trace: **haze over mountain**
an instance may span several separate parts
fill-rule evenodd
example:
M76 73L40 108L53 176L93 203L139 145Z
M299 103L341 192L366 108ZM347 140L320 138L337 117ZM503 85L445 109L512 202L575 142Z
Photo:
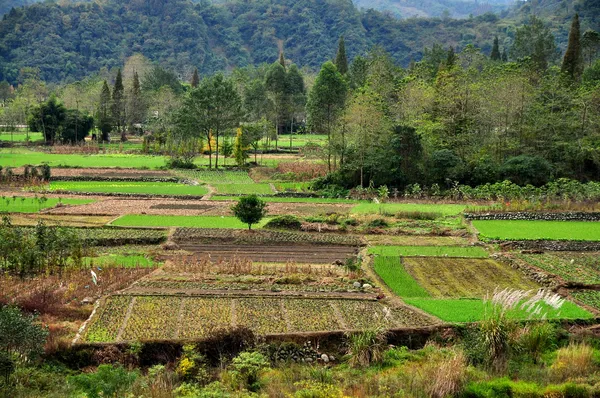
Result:
M282 48L290 61L315 69L334 56L338 38L344 35L349 58L364 53L375 45L381 46L400 64L406 66L412 60L420 60L425 47L431 47L435 43L460 49L471 43L489 54L495 35L499 37L502 49L511 45L516 28L534 13L549 18L548 23L555 35L559 49L565 49L570 18L576 11L580 12L583 30L590 28L598 29L598 6L594 0L580 0L566 3L552 0L528 2L505 12L506 18L490 13L466 19L436 18L419 18L399 19L388 13L357 9L351 0L260 0L251 2L234 0L219 4L204 2L193 3L188 0L101 0L103 1L59 4L46 2L15 9L6 14L0 24L0 80L17 81L23 67L37 68L42 79L49 81L71 81L99 71L103 67L110 69L121 65L128 56L139 53L181 74L197 66L202 74L235 67L274 61Z

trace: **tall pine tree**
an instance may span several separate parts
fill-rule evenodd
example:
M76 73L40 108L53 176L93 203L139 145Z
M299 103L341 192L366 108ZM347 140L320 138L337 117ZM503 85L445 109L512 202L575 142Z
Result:
M109 134L112 129L111 106L111 94L110 89L106 80L103 83L98 106L96 117L96 127L100 130L101 134L101 141L106 142L109 140Z
M191 84L192 88L197 88L200 82L199 77L198 69L196 67L195 69L191 80Z
M494 39L491 53L490 58L493 61L499 61L501 60L501 56L499 48L499 41L497 35Z
M343 75L347 74L348 68L348 62L345 47L345 43L344 38L345 37L341 36L338 43L338 48L335 61L336 66L338 71Z
M121 141L126 141L125 128L125 100L124 87L122 77L121 69L118 69L117 75L116 77L112 95L112 115L114 123L116 124L117 130L121 135Z
M138 125L142 123L144 119L145 115L145 106L142 94L141 89L139 78L137 71L135 71L133 77L133 81L129 96L128 97L128 108L126 113L127 115L128 123L132 131Z
M561 71L569 76L575 81L579 81L583 72L583 59L581 43L580 23L578 14L575 14L574 18L573 18L569 34L568 45L563 60Z
M282 50L279 55L279 59L278 61L281 66L285 69L286 67L285 58L283 50Z

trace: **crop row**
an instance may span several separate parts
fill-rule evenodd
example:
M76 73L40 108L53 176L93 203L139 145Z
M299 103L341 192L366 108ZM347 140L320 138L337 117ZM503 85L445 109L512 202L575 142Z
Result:
M304 283L300 284L290 283L289 284L273 282L268 281L271 278L254 278L248 278L247 282L242 281L238 282L214 280L216 281L178 281L174 280L170 281L144 280L138 282L135 286L140 288L163 289L192 290L215 290L238 291L271 291L276 292L280 291L297 292L343 293L356 291L351 284L341 285L339 283L325 284L308 284Z
M556 275L569 282L576 282L590 284L600 283L600 258L597 253L592 253L588 254L584 253L567 252L563 253L525 254L517 254L515 255L527 262L552 274Z
M173 236L175 240L179 242L186 241L193 241L198 244L205 243L213 243L218 240L221 243L250 244L285 243L291 243L330 244L356 246L362 245L361 237L354 235L330 234L324 234L300 232L257 230L250 234L244 233L247 231L230 230L210 228L178 228Z
M108 227L100 228L92 228L62 227L66 230L74 232L88 245L105 246L115 246L131 244L157 244L163 242L166 238L166 231L162 230L142 229L112 228ZM32 233L36 230L32 227L26 226L20 228L27 233Z
M379 323L389 328L430 325L433 321L407 308L388 309L381 303L374 301L334 299L287 299L260 297L250 298L178 297L174 296L114 296L107 299L105 303L94 316L83 335L83 342L106 342L139 340L198 339L206 337L216 330L228 329L234 326L245 326L262 335L269 334L320 331L365 329Z
M585 304L598 310L600 310L600 291L586 290L588 291L582 291L572 292L571 295L576 299Z

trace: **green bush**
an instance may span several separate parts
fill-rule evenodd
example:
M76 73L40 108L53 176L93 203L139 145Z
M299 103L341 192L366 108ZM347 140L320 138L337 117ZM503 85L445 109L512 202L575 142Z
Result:
M300 220L296 217L292 215L284 215L282 216L274 217L265 224L263 228L279 229L300 230L302 225Z
M545 184L551 179L553 170L552 165L546 160L540 157L536 156L522 155L510 158L501 166L501 173L504 178L511 181L516 184L523 185L530 184L536 186L540 186Z
M541 398L543 395L539 387L535 383L515 382L505 378L489 381L472 383L467 386L461 396L463 398Z
M266 357L262 354L258 352L243 352L233 359L231 366L233 379L237 385L252 391L256 391L260 388L259 377L261 372L269 366L269 363Z
M538 363L543 353L549 351L557 346L557 330L554 324L547 322L541 322L528 326L520 336L517 343L522 353L530 357L534 363Z
M137 371L128 371L121 366L114 367L111 365L100 365L95 373L84 373L74 376L68 377L68 382L72 384L80 390L85 393L88 398L94 398L120 396L128 389L139 376Z
M367 227L372 228L387 227L389 226L386 220L380 218L376 218L368 222Z

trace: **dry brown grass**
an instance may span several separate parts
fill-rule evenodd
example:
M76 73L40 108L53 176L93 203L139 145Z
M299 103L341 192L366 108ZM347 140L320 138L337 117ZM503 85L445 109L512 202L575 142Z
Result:
M290 261L283 263L270 263L254 262L248 258L234 256L227 259L223 259L219 258L215 259L205 254L199 254L197 255L183 255L175 256L165 263L164 270L167 273L181 273L203 275L294 275L302 274L307 275L330 276L330 277L339 276L340 270L334 266L320 264L300 264Z
M441 361L437 363L428 364L430 372L430 382L427 390L431 397L436 398L441 398L450 396L454 396L461 391L466 379L466 359L462 351L459 351L452 357Z
M317 177L321 177L326 175L328 171L327 165L325 164L309 162L293 162L289 163L280 163L276 169L280 174L294 173L294 180L299 181L309 181Z
M557 356L555 361L552 365L550 369L551 376L555 381L560 382L586 376L594 371L595 366L593 362L593 355L594 351L592 347L585 343L571 343L569 346L561 348L557 351Z

